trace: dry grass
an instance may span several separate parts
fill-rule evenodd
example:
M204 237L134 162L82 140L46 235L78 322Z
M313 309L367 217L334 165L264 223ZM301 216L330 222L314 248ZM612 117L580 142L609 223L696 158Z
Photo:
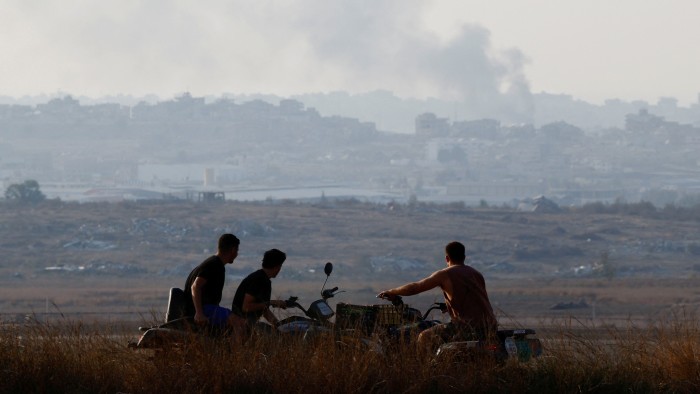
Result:
M435 361L408 345L390 354L378 354L356 344L352 338L339 343L329 338L310 343L294 340L265 337L255 338L238 345L222 339L194 339L185 346L161 352L131 350L126 346L127 336L102 327L87 327L79 323L51 325L4 326L0 335L0 392L12 393L21 392L189 392L303 393L307 392L364 393L400 392L404 393L501 392L522 393L625 392L696 392L700 387L700 330L691 316L678 316L678 320L647 328L629 327L625 329L590 327L574 320L544 334L546 356L526 363L513 360L500 365L488 360L467 362Z

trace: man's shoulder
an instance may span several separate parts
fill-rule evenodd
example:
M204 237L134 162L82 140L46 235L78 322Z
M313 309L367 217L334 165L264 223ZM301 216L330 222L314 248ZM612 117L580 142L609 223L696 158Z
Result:
M239 285L238 289L242 290L246 292L256 290L256 291L263 287L267 283L269 282L269 279L263 270L258 270L251 273L243 279Z
M225 269L225 265L218 255L212 255L203 261L200 265L201 267L209 269Z
M267 278L267 276L262 269L260 269L251 273L244 278L243 281L247 282L258 281L262 280L263 278Z
M219 271L224 271L225 273L225 268L223 263L219 257L215 255L209 257L202 262L196 267L193 269L191 274L195 274L198 276L203 273L211 273Z
M482 275L480 271L473 267L465 264L465 266L467 269L468 270L479 275Z
M479 271L472 267L466 264L457 264L450 266L443 269L440 271L444 271L445 273L460 272L465 272L471 274L476 274L481 275Z
M434 272L427 278L425 279L432 280L437 280L441 282L443 281L450 275L449 270L450 267L446 267L441 269Z
M210 264L222 264L223 266L223 262L218 255L211 255L211 256L204 260L201 264L201 265Z

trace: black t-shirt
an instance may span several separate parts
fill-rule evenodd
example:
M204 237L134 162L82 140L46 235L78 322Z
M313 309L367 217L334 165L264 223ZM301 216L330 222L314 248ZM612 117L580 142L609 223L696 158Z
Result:
M219 305L222 295L225 279L225 263L217 256L215 255L208 258L192 270L188 277L184 288L186 312L187 316L194 316L195 312L192 296L192 286L196 278L200 277L206 280L206 283L202 290L202 305Z
M232 309L247 319L258 320L265 310L247 313L242 313L243 302L246 294L250 294L255 298L255 302L261 303L270 301L271 293L271 282L264 270L260 269L252 273L242 280L242 281L238 287L233 300Z

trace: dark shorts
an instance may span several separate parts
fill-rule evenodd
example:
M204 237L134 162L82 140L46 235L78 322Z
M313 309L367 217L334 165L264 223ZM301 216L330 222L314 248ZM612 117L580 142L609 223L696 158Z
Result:
M231 313L229 309L215 305L208 304L203 306L205 315L209 319L209 323L214 326L223 327L227 326L228 319Z

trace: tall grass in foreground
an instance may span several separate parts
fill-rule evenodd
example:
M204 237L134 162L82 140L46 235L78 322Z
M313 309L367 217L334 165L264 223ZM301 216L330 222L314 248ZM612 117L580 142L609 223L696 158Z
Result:
M676 322L645 329L588 328L581 324L559 327L540 336L545 344L545 357L527 362L511 361L499 364L489 359L465 361L434 360L411 346L402 346L386 355L369 351L351 339L338 342L330 338L322 338L312 343L267 337L254 338L240 345L221 340L195 338L185 346L160 352L129 349L126 345L129 336L94 329L77 323L57 325L0 326L0 393L31 392L124 392L128 393L181 392L301 393L314 392L351 393L455 393L459 392L562 393L587 392L698 392L700 388L700 331L695 323Z

